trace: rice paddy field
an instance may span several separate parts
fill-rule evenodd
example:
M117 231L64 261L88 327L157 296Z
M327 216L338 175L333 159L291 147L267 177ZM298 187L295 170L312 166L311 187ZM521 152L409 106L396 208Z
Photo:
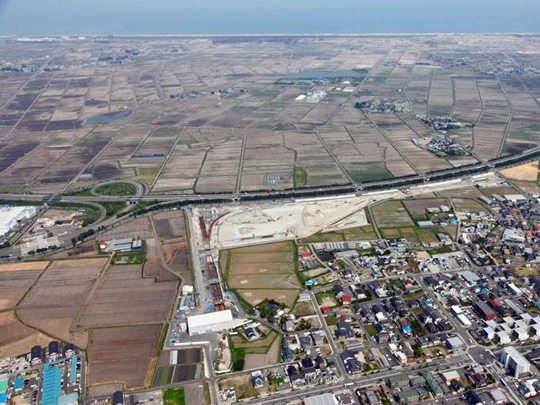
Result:
M539 87L534 73L508 73L508 67L534 67L539 64L536 46L528 36L428 36L412 38L367 36L340 38L304 38L298 41L209 38L203 40L171 38L118 38L105 49L98 43L82 39L39 43L19 42L15 53L7 38L0 41L0 52L16 70L5 69L0 74L0 149L4 158L0 167L0 190L4 192L65 193L108 181L127 179L143 182L153 194L174 193L180 194L253 191L361 183L439 170L523 151L540 144ZM448 117L463 125L446 133L461 147L461 154L435 153L425 146L439 133L418 120L415 115ZM355 108L356 103L382 100L405 105L401 110L370 110ZM322 91L320 98L308 101L307 93ZM517 174L523 181L534 181L531 175ZM118 55L122 55L122 64L110 63ZM45 60L53 68L39 70ZM467 52L466 61L455 64ZM314 77L307 77L304 72L315 72ZM138 51L124 54L127 48Z

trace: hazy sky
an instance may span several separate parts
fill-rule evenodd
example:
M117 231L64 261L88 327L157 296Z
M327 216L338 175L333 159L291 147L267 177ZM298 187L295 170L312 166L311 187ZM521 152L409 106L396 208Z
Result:
M0 35L85 34L190 34L213 33L334 33L461 32L540 32L540 1L535 0L303 0L0 0Z

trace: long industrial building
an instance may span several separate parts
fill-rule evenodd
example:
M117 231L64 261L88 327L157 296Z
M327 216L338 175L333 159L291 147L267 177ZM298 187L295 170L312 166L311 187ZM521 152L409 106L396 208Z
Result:
M187 318L188 333L191 335L197 335L207 333L218 332L236 327L236 324L233 319L232 313L229 309L224 311L213 312L205 314L192 316Z

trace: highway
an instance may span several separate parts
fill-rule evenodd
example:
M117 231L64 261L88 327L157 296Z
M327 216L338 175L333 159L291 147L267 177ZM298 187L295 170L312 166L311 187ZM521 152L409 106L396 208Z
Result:
M72 238L91 228L95 231L96 227L105 228L114 226L134 214L143 214L147 211L136 209L136 202L155 202L164 208L168 208L202 204L217 204L233 202L265 201L269 200L348 195L361 195L370 192L390 190L415 186L421 187L472 176L488 172L494 168L502 168L512 166L536 159L540 156L540 148L534 148L517 155L512 155L473 165L431 173L392 179L358 185L349 185L276 191L263 191L236 193L179 195L171 194L143 194L149 191L137 182L128 182L136 186L138 192L133 196L109 196L101 195L77 196L42 194L20 194L0 193L0 199L7 203L11 201L27 201L49 203L67 203L90 204L117 201L127 202L128 206L118 216L110 218L103 222L104 216L104 209L100 219L93 224L77 232L62 235L60 242L61 247L69 246ZM7 248L0 251L0 255L12 259L20 255L16 248ZM96 185L93 190L100 186Z

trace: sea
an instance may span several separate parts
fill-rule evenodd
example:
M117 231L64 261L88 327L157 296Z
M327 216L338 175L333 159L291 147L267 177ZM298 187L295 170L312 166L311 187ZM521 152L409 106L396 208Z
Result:
M241 34L299 34L448 33L540 33L540 0L297 0L0 0L0 35L31 36L62 35L166 35Z

